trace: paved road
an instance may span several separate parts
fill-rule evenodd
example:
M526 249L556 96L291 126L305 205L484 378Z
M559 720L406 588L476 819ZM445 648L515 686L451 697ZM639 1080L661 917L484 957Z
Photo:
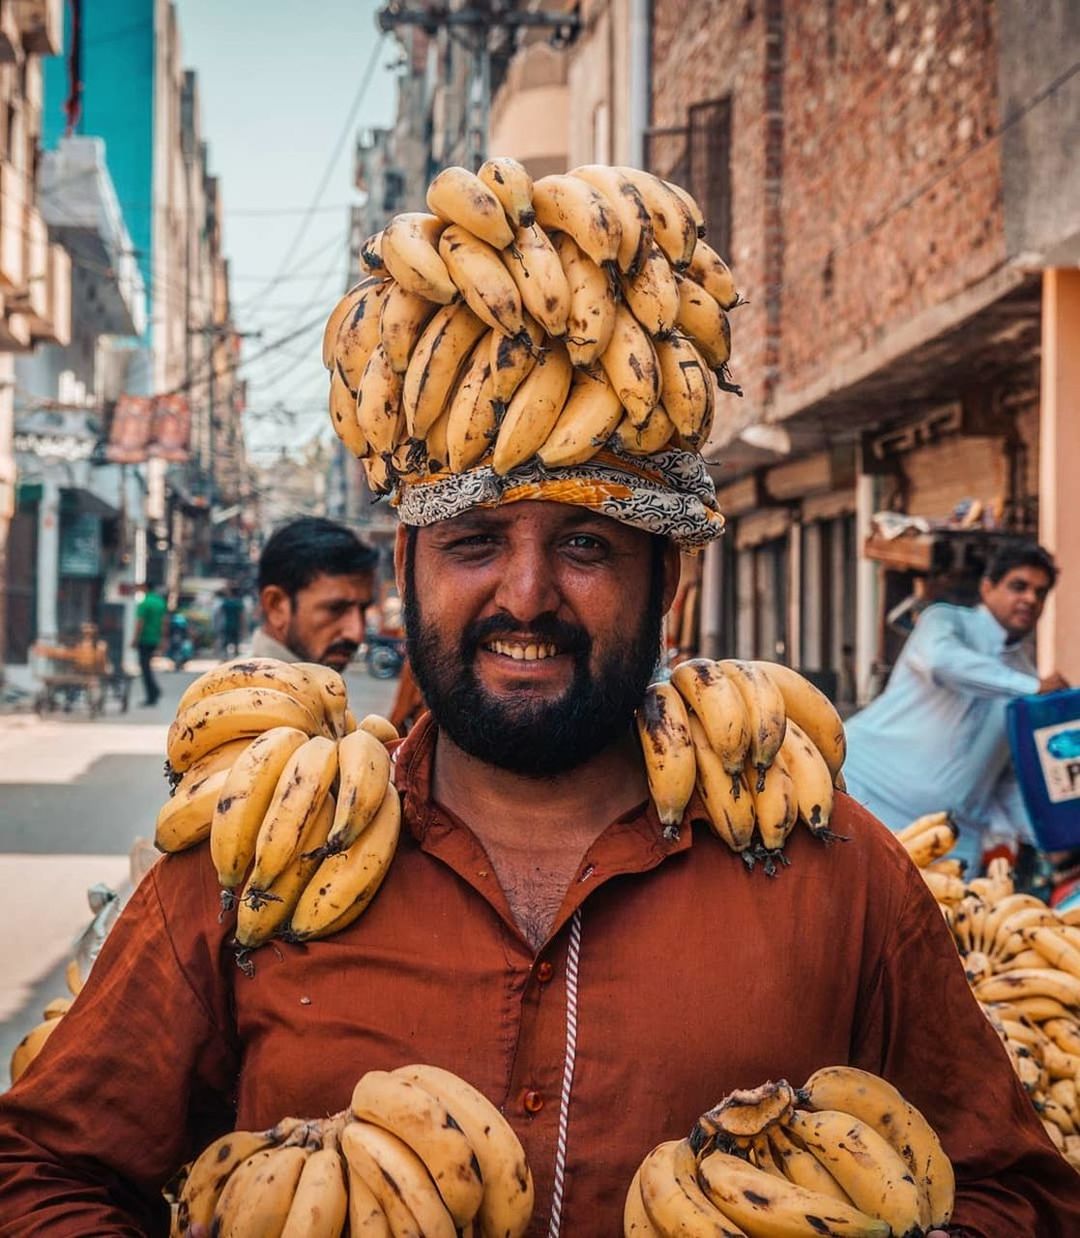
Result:
M0 1087L6 1086L9 1054L27 1030L40 1020L40 1010L51 997L66 993L63 974L72 946L92 918L85 891L97 881L119 890L129 882L129 853L136 838L151 838L156 814L167 789L163 776L164 739L178 699L195 674L162 672L159 677L164 696L154 709L133 708L126 716L112 713L93 721L76 713L40 719L25 715L0 716L0 885L6 893L0 907ZM350 704L357 716L388 711L397 682L378 682L363 674L348 675Z

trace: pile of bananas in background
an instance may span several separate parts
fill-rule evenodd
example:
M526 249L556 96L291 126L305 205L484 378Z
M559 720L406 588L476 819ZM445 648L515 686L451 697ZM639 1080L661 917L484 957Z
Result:
M939 856L950 848L953 828L943 813L920 818L899 835L928 881L949 924L975 996L1003 1042L1015 1070L1057 1149L1080 1172L1080 910L1060 914L1032 895L1016 892L1007 860L992 860L986 876L965 883L959 874L933 871Z
M397 482L446 471L457 473L487 461L500 475L537 456L548 467L582 464L605 447L640 456L674 443L692 450L707 441L720 389L735 390L725 378L732 343L727 312L740 302L729 267L705 242L701 209L684 190L637 169L592 165L536 181L513 159L490 159L476 174L458 166L439 172L426 193L431 213L398 214L361 249L369 277L347 293L327 320L321 356L331 375L329 407L334 430L364 466L373 491L384 494Z
M284 1238L335 1238L346 1231L352 1238L421 1235L427 1238L454 1238L461 1233L486 1238L521 1238L531 1219L534 1201L532 1177L519 1140L498 1110L473 1086L447 1070L428 1065L410 1065L391 1072L369 1071L355 1085L349 1110L324 1120L285 1119L268 1132L235 1131L217 1140L181 1172L171 1234L179 1238L197 1224L218 1238L247 1238L254 1234L274 1234Z
M952 1166L927 1120L888 1081L853 1067L841 1066L819 1069L799 1091L783 1080L729 1095L700 1118L688 1138L659 1144L643 1161L630 1186L623 1213L626 1238L668 1238L691 1234L706 1238L796 1238L827 1235L854 1238L912 1238L947 1224L953 1211L955 1183Z
M751 867L760 859L771 876L778 862L786 863L782 848L799 819L823 842L836 837L829 830L835 786L842 785L841 768L847 751L843 723L829 699L796 671L775 663L693 659L676 666L669 681L651 684L636 718L651 794L661 821L669 831L677 828L696 786L716 834Z
M182 697L167 737L167 769L174 791L159 813L154 842L161 851L177 852L206 842L222 888L223 907L237 906L236 940L243 949L253 949L276 935L296 942L323 937L350 925L370 903L385 876L396 849L401 819L399 796L391 780L391 762L385 744L399 738L390 722L374 714L357 723L348 709L345 683L338 673L318 665L255 658L226 662L192 682Z

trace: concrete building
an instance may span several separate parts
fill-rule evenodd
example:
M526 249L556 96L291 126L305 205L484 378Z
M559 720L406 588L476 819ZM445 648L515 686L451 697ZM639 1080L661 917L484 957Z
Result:
M39 145L43 108L42 57L56 55L62 43L62 0L30 0L0 7L0 195L4 203L0 216L0 676L6 662L8 599L8 578L18 550L9 541L16 507L17 477L14 446L15 416L15 355L31 351L41 339L67 343L70 309L70 267L59 247L49 242L47 226L39 209Z

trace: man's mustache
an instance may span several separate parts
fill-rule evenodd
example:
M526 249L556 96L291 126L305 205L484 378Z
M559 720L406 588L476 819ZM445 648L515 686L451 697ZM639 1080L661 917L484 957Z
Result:
M342 654L350 657L355 654L359 646L356 642L348 641L340 641L334 643L325 650L323 657L332 654Z
M584 628L560 619L552 614L543 614L523 624L506 615L493 615L469 624L463 632L461 643L462 658L471 659L482 645L500 637L529 638L536 641L554 644L562 652L574 654L587 653L591 647L591 638Z

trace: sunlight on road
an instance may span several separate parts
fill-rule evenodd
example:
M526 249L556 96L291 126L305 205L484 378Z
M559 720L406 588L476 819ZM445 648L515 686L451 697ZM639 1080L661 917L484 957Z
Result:
M0 734L0 784L59 784L75 782L102 756L158 755L164 753L167 727L163 725L121 724L105 726L91 722L71 723L30 718L6 719Z

